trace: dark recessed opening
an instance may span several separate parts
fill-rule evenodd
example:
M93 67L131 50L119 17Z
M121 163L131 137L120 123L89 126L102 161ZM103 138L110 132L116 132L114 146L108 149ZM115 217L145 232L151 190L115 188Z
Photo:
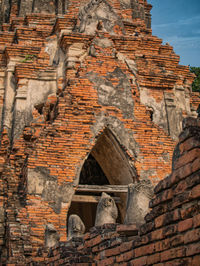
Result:
M104 185L109 184L109 182L101 168L98 163L92 155L90 154L84 164L80 175L80 180L79 184L96 185Z
M148 111L150 112L150 118L152 122L153 120L153 111L152 110Z
M108 185L110 184L107 178L98 163L92 155L90 154L84 164L81 171L79 184L86 185ZM88 202L72 202L68 213L68 217L72 214L77 214L82 220L86 228L86 232L90 230L89 229L95 225L96 210L97 206L98 203ZM77 192L76 195L94 196L98 196L100 199L101 193L102 192ZM120 211L119 214L117 221L119 224L121 221ZM109 193L110 196L115 196L114 193Z
M42 103L35 106L35 107L38 112L40 115L44 113L43 112L44 103Z

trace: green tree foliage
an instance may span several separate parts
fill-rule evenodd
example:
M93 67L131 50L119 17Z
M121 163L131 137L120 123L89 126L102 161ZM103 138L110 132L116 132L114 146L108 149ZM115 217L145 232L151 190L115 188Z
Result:
M200 67L190 67L190 71L196 75L196 77L194 81L193 80L192 89L193 91L197 91L200 92Z

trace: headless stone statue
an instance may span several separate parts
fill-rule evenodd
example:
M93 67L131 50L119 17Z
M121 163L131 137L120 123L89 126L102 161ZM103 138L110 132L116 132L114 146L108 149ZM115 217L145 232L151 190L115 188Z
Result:
M128 191L127 200L126 213L124 223L127 224L132 224L137 223L135 224L140 225L144 223L144 218L147 213L148 213L149 209L149 202L150 200L153 196L153 188L149 180L144 180L136 184L132 184L132 183L128 185Z
M45 246L49 248L53 247L58 243L60 238L58 233L57 232L57 231L54 226L55 225L49 224L46 226L45 233Z
M81 219L78 215L74 214L73 214L69 216L68 223L68 240L69 240L73 237L79 237L83 236L83 235L85 232L85 226Z
M118 211L117 207L113 198L107 194L103 192L100 200L97 206L96 216L95 221L95 226L100 226L107 223L116 223L116 220L118 215Z

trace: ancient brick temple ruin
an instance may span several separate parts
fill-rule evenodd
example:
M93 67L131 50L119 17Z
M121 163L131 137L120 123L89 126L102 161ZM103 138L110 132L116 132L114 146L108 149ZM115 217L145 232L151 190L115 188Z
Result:
M179 65L179 56L175 54L171 46L152 34L150 13L152 6L143 0L0 0L0 110L1 132L0 167L0 258L2 265L160 265L200 265L200 120L197 116L196 110L200 102L198 93L192 93L191 86L194 78L187 66ZM103 225L94 227L97 205L102 191L110 194L117 204L118 212L117 223ZM85 224L86 232L83 237L75 237L67 242L67 227L70 214L77 214ZM135 214L127 218L127 189L132 189L133 196L128 202Z

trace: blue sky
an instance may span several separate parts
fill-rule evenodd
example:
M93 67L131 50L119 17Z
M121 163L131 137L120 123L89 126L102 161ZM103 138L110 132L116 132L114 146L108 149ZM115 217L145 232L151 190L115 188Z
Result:
M185 65L196 66L200 66L200 0L147 0L153 7L151 12L152 16L152 26L153 34L163 39L163 43L167 42L174 47L174 51L180 56L180 64Z

